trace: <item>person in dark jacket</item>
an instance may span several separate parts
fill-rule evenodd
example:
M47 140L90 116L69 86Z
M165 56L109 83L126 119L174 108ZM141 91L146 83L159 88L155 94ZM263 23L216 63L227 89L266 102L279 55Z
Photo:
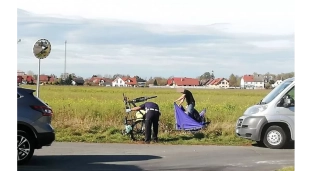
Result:
M151 128L153 125L153 130L152 139L154 142L158 142L158 128L159 116L161 115L160 110L158 104L157 104L153 102L145 102L145 103L139 106L131 108L132 109L126 109L126 112L134 111L145 110L146 111L145 118L145 143L150 143L151 139Z
M177 91L183 94L176 100L173 102L177 102L180 101L179 106L185 101L183 100L186 100L187 106L186 112L187 110L188 115L192 115L194 111L195 107L195 100L192 94L189 90L182 88L177 89Z

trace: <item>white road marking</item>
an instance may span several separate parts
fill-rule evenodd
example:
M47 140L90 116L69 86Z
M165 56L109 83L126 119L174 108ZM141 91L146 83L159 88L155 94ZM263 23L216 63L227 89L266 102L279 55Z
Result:
M288 164L286 163L292 160L278 160L274 161L273 160L269 161L258 161L254 163L259 164Z

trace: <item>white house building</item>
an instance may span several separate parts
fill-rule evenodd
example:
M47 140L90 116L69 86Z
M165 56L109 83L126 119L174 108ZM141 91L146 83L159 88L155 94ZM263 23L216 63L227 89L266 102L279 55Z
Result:
M225 89L229 88L229 80L228 80L224 78L218 78L214 79L210 79L205 85L206 86L213 89Z
M122 78L118 77L112 82L112 87L122 87L126 86L126 83Z
M258 74L259 75L244 75L241 79L241 84L240 84L242 89L264 89L265 87L264 81L264 77L263 76Z
M125 77L119 78L121 77L117 77L112 83L112 86L115 87L137 87L138 85L136 78Z

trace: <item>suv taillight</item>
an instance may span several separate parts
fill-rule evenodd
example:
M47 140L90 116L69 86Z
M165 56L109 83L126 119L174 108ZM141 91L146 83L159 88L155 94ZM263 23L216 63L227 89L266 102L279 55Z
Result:
M45 106L38 106L32 105L31 108L42 113L43 116L52 116L53 112L52 109L49 108Z

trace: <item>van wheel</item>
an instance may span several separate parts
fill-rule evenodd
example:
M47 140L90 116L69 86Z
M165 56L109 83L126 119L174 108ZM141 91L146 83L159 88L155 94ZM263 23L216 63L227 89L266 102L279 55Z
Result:
M272 125L274 126L271 126L267 129L263 138L263 142L267 148L274 149L279 149L283 148L286 144L287 140L287 136L284 130L279 126Z
M25 132L20 130L18 130L17 141L17 152L18 164L24 164L28 162L32 157L34 152L34 142L31 136Z

